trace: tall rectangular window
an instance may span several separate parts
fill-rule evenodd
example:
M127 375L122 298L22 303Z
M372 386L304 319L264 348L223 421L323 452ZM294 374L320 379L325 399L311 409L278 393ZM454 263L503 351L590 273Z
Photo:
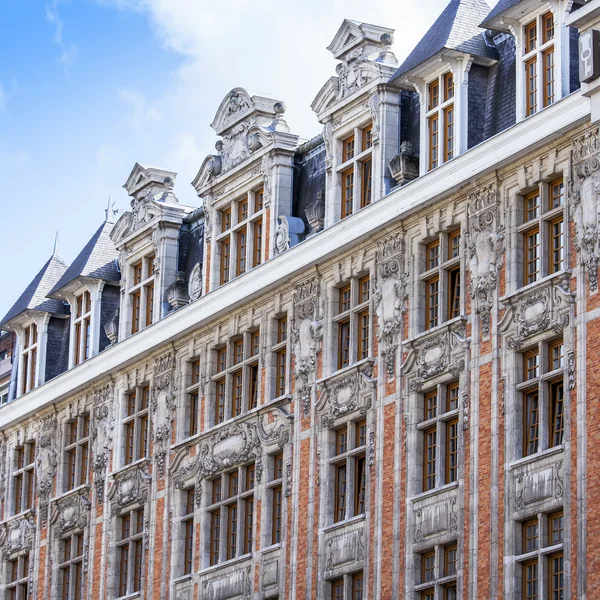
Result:
M372 196L372 161L370 158L362 163L362 178L361 201L361 209L371 204Z
M354 170L346 171L342 176L343 185L342 194L342 208L341 217L342 219L352 214L353 210L354 181Z
M5 588L6 592L6 598L9 600L29 600L29 551L14 559L6 561L6 571L7 575Z
M222 285L228 282L230 278L231 243L229 236L224 238L220 243L220 252L221 256L220 267L220 284Z
M67 491L84 484L88 482L89 458L89 435L90 431L89 426L90 420L88 415L84 415L75 418L67 423L66 441L65 448L65 459L67 467L66 472L66 481L65 490Z
M140 509L131 511L120 517L119 538L116 545L119 559L119 595L123 596L141 591L143 566L144 510Z
M427 110L424 116L427 124L427 161L428 171L433 169L453 158L455 154L455 142L456 134L455 130L454 79L454 74L450 71L438 77L428 84L427 91L428 100Z
M454 154L454 106L452 105L444 109L444 162L445 162L453 158Z
M439 116L436 114L428 119L429 145L429 171L437 167L439 163L438 152L439 154Z
M190 373L190 384L187 390L188 402L186 420L186 436L189 437L195 435L199 432L200 404L200 362L197 358L189 363Z
M23 511L33 508L33 504L35 457L35 442L28 442L14 450L14 465L12 478L13 484L13 496L14 500L13 509L13 514L17 514Z
M22 368L19 375L21 382L21 394L24 394L36 387L37 383L37 362L38 332L37 325L34 322L24 329L21 352Z
M144 257L131 266L131 282L133 283L128 290L131 308L131 334L135 333L152 324L154 319L154 279L155 273L154 268L155 256L152 254Z
M545 108L555 102L555 67L554 44L554 17L552 12L546 12L525 25L523 29L524 43L522 47L522 63L524 70L524 82L525 116L535 115L539 107ZM537 83L541 81L541 86Z
M271 543L276 544L282 542L283 496L283 489L282 485L283 471L283 453L278 453L271 458L272 462L272 474L271 481L269 485L269 489L271 498L272 517L271 522Z
M74 324L74 339L73 364L77 365L86 360L90 357L90 345L91 303L91 297L90 292L86 290L75 299L75 310L73 322Z
M338 297L338 313L335 318L338 341L338 369L344 368L357 361L367 358L370 354L370 321L369 290L370 282L369 277L365 276L358 279L353 279L339 288Z
M247 237L247 232L246 227L237 232L237 274L238 276L246 272L246 268ZM247 206L247 203L244 204Z
M59 568L60 573L59 582L61 589L60 597L63 600L82 600L83 566L83 533L76 533L60 541L61 549Z
M195 490L193 488L183 491L185 505L183 517L181 523L184 539L183 570L184 575L192 573L193 567L194 535L194 506Z
M127 465L139 459L147 457L148 453L149 425L149 406L150 388L146 385L135 390L127 395L126 400L126 410L125 417L123 421L125 450L124 459L124 464Z
M278 318L276 321L276 331L275 342L273 349L275 360L275 396L278 397L286 393L287 371L287 315Z

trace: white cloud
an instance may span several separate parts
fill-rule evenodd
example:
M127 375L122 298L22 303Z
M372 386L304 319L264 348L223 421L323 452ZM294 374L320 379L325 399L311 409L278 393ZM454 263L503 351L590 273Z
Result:
M162 116L161 112L157 106L149 104L144 94L136 91L123 89L119 93L120 99L130 107L131 111L129 123L132 128L137 131L149 122L157 122L161 120Z
M58 9L58 0L53 0L46 4L46 20L55 27L55 34L53 40L59 47L61 51L61 54L57 61L67 67L73 64L78 54L78 50L76 46L72 44L66 45L63 38L64 23L59 14Z

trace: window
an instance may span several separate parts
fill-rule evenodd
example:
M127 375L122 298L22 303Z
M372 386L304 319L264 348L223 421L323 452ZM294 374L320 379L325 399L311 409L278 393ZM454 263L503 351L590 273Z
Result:
M17 514L23 511L31 509L33 505L34 479L35 455L35 442L29 442L14 449L13 494L14 503L13 506L13 514Z
M258 406L259 394L259 367L258 362L260 347L260 339L259 330L254 330L230 342L225 346L216 350L216 374L212 377L215 388L215 398L213 418L215 424L239 415Z
M357 422L350 422L335 431L334 451L331 461L331 469L334 479L333 491L334 495L334 510L333 521L338 522L357 515L364 514L366 507L366 460L365 456L367 432L365 419Z
M219 272L220 286L231 280L232 274L236 277L242 275L250 268L260 265L263 261L264 242L263 235L264 189L249 192L236 202L232 202L233 210L231 206L221 212L221 231L217 236L220 259ZM232 215L235 216L235 224L232 219Z
M282 542L283 512L283 453L279 452L271 457L271 476L268 485L268 490L271 500L271 529L270 544L276 544Z
M459 568L458 561L458 545L454 542L445 546L436 546L420 554L421 567L420 580L417 586L417 597L426 600L442 599L447 600L458 600L456 576Z
M211 499L208 511L208 516L210 539L210 565L214 565L252 552L254 540L254 492L255 470L253 463L218 476L211 481Z
M181 525L183 533L184 545L183 564L182 575L192 574L193 564L194 538L194 502L195 494L194 487L183 491L184 513L181 521Z
M67 491L84 484L88 482L89 458L89 444L90 422L89 415L84 415L71 420L67 424L65 452L66 472L66 480L65 490Z
M147 457L148 453L149 425L149 406L150 388L146 385L126 395L126 407L125 417L123 422L124 430L124 465L129 464L136 460Z
M331 590L331 596L332 600L343 600L347 598L354 600L362 600L367 597L365 587L363 571L346 575L330 582Z
M21 357L20 379L21 381L21 395L35 388L37 384L37 380L36 376L37 372L38 329L36 324L32 323L24 329L22 344Z
M273 347L273 351L275 355L275 398L286 394L287 376L287 315L277 318L276 325L277 329L276 336L276 342Z
M442 232L436 239L425 246L425 271L421 277L425 290L425 330L435 327L446 321L461 316L461 282L460 249L460 230L456 230L447 234Z
M75 298L74 333L74 352L73 362L76 366L90 357L90 344L91 304L91 296L89 291L85 291Z
M81 600L83 596L82 594L83 568L83 533L76 533L60 541L60 559L59 570L60 574L59 581L61 592L59 597L63 600Z
M455 120L454 97L454 77L452 72L447 72L429 83L427 90L428 98L427 102L428 110L425 116L427 124L428 135L427 140L428 170L433 169L453 158L455 154ZM440 90L443 91L440 97Z
M541 183L538 188L524 196L523 203L523 215L522 224L518 227L522 240L524 260L524 266L523 285L531 284L548 275L562 271L565 267L564 191L564 183L562 177L548 184Z
M341 369L368 357L370 353L370 310L369 306L370 290L370 280L368 275L358 279L353 279L338 290L338 313L334 319L337 330L338 344L337 368Z
M522 398L522 456L528 456L551 447L559 446L563 443L565 414L564 397L564 348L562 337L549 343L541 343L523 353L522 381L516 387Z
M565 591L564 582L564 565L563 542L564 515L562 511L549 514L538 514L522 523L516 523L522 530L520 547L516 560L521 569L522 587L522 598L530 600L542 600L541 592L543 586L547 591L544 597L553 600L563 600ZM542 585L542 576L547 581L547 585Z
M152 253L131 266L133 284L129 290L130 303L132 308L131 319L131 334L135 333L152 324L154 320L154 295L155 291L154 270L155 257Z
M124 596L141 590L142 585L143 563L144 509L133 510L119 518L118 531L117 554L119 562L119 596Z
M9 600L29 600L29 594L28 582L29 574L29 552L12 560L7 560L7 571L6 598Z
M185 433L187 437L195 435L199 432L200 402L200 362L197 358L189 363L190 373L190 384L187 389L188 402L187 403L186 428Z
M423 475L422 491L428 491L442 485L458 481L459 477L459 446L460 442L459 409L458 404L459 390L458 381L445 385L440 385L423 395L423 420L417 425L422 437L422 453Z
M353 134L341 141L341 162L338 170L341 186L341 208L340 213L342 219L371 204L372 200L372 156L373 138L372 123L364 127L354 129Z
M533 115L538 111L538 107L546 108L555 102L555 80L554 31L554 18L552 12L546 12L527 24L523 28L523 54L522 58L524 75L525 116Z

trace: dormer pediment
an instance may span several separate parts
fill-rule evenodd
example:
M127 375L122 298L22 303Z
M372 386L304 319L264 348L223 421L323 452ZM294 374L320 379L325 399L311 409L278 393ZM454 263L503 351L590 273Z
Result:
M169 199L170 202L178 202L172 191L173 186L175 182L177 173L154 167L146 167L136 162L133 168L123 187L131 197L138 198L143 195L147 195L149 191L154 195L159 195L165 192L171 192Z
M345 61L352 50L359 47L363 49L362 53L365 57L374 59L385 49L393 43L393 29L345 19L327 49L331 52L337 60Z

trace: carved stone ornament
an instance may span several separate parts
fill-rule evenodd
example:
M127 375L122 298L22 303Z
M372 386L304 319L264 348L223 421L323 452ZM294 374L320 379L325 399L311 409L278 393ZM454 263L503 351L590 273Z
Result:
M379 242L376 254L376 273L373 279L373 305L377 315L378 321L377 335L379 344L379 350L384 362L385 368L389 378L394 377L398 344L398 339L402 323L402 318L405 308L407 296L406 286L408 277L403 270L403 238L399 233L388 237Z
M572 155L572 176L568 186L571 218L575 221L575 246L580 256L581 262L588 274L589 286L591 291L596 291L598 287L598 267L600 263L600 252L598 240L599 230L599 215L598 217L600 186L600 149L599 130L595 128L574 139Z
M419 504L414 508L415 522L415 530L414 539L416 543L420 543L431 537L456 532L458 528L457 499L453 496L452 498L439 500L435 499L425 505Z
M322 336L319 315L320 288L318 278L314 277L297 285L294 295L294 315L291 321L291 338L295 359L295 375L297 382L296 389L303 408L304 415L309 415L313 383L316 369L316 361L320 348Z
M2 437L0 437L0 497L5 497L6 487L6 463L7 449L7 445L2 433Z
M354 563L364 560L364 527L362 522L359 527L332 536L327 540L325 553L326 557L326 570L330 571L348 563Z
M190 300L194 301L201 297L202 289L202 265L199 263L195 265L191 273L188 286L188 293Z
M83 530L88 523L91 503L88 497L88 490L86 489L56 500L53 504L51 522L54 528L54 532L55 538L59 539L66 533L73 529Z
M464 322L454 323L442 330L428 336L421 337L407 345L410 350L404 366L404 373L409 379L409 389L414 392L419 392L427 382L440 376L447 375L456 379L465 367L465 335Z
M323 192L318 192L315 200L306 207L305 212L306 217L311 228L312 233L317 233L323 230L324 226L325 210L325 197Z
M121 472L114 475L114 481L109 493L108 497L111 502L112 511L112 515L120 515L124 508L132 504L142 505L148 500L150 489L150 484L152 477L147 470L147 464L143 463Z
M321 413L325 413L322 418L323 427L334 428L339 418L357 411L362 415L366 414L372 403L372 397L375 392L376 380L371 379L373 368L372 362L362 364L341 376L331 378L320 383L321 393L316 408Z
M93 394L92 439L92 448L94 448L94 454L92 462L92 468L94 472L94 483L97 501L101 505L104 501L106 481L106 477L113 440L114 418L112 411L112 406L113 384L111 383L95 390Z
M7 561L14 553L33 548L33 539L35 531L35 523L33 513L29 513L12 520L4 524L0 537L0 546L3 546L3 558Z
M238 567L232 570L218 571L215 575L207 576L202 582L202 589L201 596L202 600L220 600L226 598L241 598L246 599L252 597L252 582L251 578L252 566L241 568Z
M336 69L339 80L339 84L337 98L339 100L348 96L366 84L378 75L378 69L374 69L364 53L364 48L358 48L349 53L344 61L337 65Z
M54 478L58 462L57 455L57 424L56 415L53 413L42 418L40 422L40 426L38 438L38 451L36 459L37 491L39 512L42 523L46 523L48 516L49 505L53 487Z
M520 350L527 339L544 332L551 331L557 334L561 334L569 322L569 305L572 300L572 296L569 290L569 282L568 275L550 280L540 287L523 294L519 294L508 299L507 303L511 309L505 316L501 325L508 340L508 346L513 350Z
M529 465L525 467L519 472L515 474L514 481L514 506L517 511L528 510L533 506L540 503L544 503L562 499L564 494L563 460L559 460L554 463L548 463L541 465Z
M175 355L173 351L169 352L157 358L154 367L154 378L152 388L152 394L150 406L152 412L154 449L154 455L159 476L164 477L168 451L171 441L171 425L175 417L176 403L175 368Z
M575 353L570 349L567 353L567 365L568 371L569 389L571 390L575 389L575 382L576 384L575 375Z
M287 218L283 215L278 215L278 225L275 234L275 245L277 253L280 254L286 251L290 248L290 240L289 227Z
M274 160L271 155L266 155L261 159L260 172L263 178L263 205L265 209L269 208L271 203L272 195Z
M498 274L501 264L501 257L504 250L504 228L499 223L499 198L496 184L493 183L470 194L469 199L469 218L466 239L468 266L470 273L470 291L476 313L480 317L483 336L488 337L490 333L491 312L494 295L497 289Z
M290 441L290 416L282 407L265 413L253 416L249 420L223 427L201 439L198 453L192 457L189 452L189 447L182 448L173 460L170 470L175 487L180 489L195 478L198 484L205 478L213 476L225 470L239 466L252 460L256 461L259 473L262 468L262 459L263 447L273 445L283 448ZM201 496L197 492L197 502ZM197 485L197 491L201 488Z

